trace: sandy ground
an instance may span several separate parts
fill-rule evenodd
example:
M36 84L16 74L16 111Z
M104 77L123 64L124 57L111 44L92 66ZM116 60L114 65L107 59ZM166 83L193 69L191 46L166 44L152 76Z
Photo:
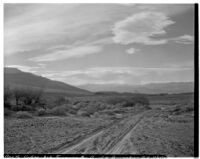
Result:
M163 155L171 157L182 156L193 156L193 120L193 116L191 112L179 115L172 115L167 111L153 109L139 114L132 117L130 116L116 124L104 130L102 130L82 140L76 144L71 147L66 148L62 148L58 150L53 152L57 154L156 154Z

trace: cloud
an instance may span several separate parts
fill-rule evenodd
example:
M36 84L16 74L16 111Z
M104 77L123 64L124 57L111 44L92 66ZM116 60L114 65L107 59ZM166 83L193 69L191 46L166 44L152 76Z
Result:
M48 54L38 56L30 59L31 60L37 62L54 61L62 60L72 58L78 58L86 56L91 54L95 54L101 51L102 49L102 47L98 46L78 46L80 47L70 48L72 49L60 50L56 50L55 52Z
M48 75L48 77L58 76L66 77L80 75L85 75L90 76L96 78L102 77L102 76L113 73L116 74L131 74L136 76L140 76L152 71L161 72L169 72L185 70L189 70L193 68L194 67L178 67L178 65L175 66L173 65L169 67L168 68L168 64L167 67L95 67L84 69L75 70L61 71L46 71L44 75Z
M66 4L68 5L59 5L37 4L29 5L28 10L26 6L18 4L16 5L7 5L5 12L5 33L4 31L5 39L5 54L9 55L17 53L24 51L36 50L38 49L43 51L53 46L71 44L77 41L77 39L87 39L91 37L86 38L85 36L90 32L90 34L93 38L93 32L91 32L92 28L98 23L103 20L95 18L92 14L88 15L86 10L80 8L80 13L77 13L75 8L79 5ZM14 13L19 11L23 13L16 15L15 17ZM96 33L97 33L101 30L95 29ZM82 15L78 14L82 13Z
M51 4L5 4L4 14L5 16L4 21L5 26L4 32L5 54L10 55L27 51L38 50L41 52L45 52L48 48L60 45L70 45L80 40L84 42L93 41L98 41L98 39L112 36L110 30L110 26L117 21L124 19L128 16L127 21L127 25L131 25L131 17L134 17L139 24L141 24L142 19L147 20L152 16L151 20L145 22L155 21L154 18L159 17L160 11L164 15L168 15L168 13L178 14L189 9L194 5L170 4L172 5L166 4L143 4L124 3L120 4ZM151 35L139 40L149 45L157 45L166 43L166 40L154 40ZM126 35L126 33L118 32L115 39L121 43L121 38L125 37L126 43L132 42L133 37L137 37L136 41L138 41L138 35ZM113 43L108 38L107 40L101 41L102 45ZM157 24L167 22L172 23L172 21L166 18L162 21L158 21ZM143 16L141 20L137 19L136 17L143 14L148 14ZM140 28L146 27L149 28L152 24L146 24ZM143 11L148 9L149 13ZM123 23L126 23L125 19ZM134 14L133 16L129 15Z
M190 35L185 35L181 36L169 39L170 40L176 43L183 44L192 44L194 41L194 37Z
M143 43L149 45L155 45L164 44L168 41L164 39L154 39L152 36L164 34L164 28L173 23L166 15L173 12L180 13L191 8L191 5L166 5L168 4L158 5L141 5L130 3L124 3L120 4L52 4L6 4L4 9L5 15L4 21L5 27L4 31L5 55L9 55L31 51L43 53L45 54L50 47L58 47L62 45L69 46L80 43L79 45L105 45L113 43L115 41L118 43L135 43L133 42ZM112 29L115 35L114 41L110 38L112 35L110 28L113 24L122 19L126 19L116 23L115 27ZM129 30L131 27L135 27L136 31ZM160 33L155 29L160 27ZM144 12L144 10L148 10L150 12ZM148 33L144 33L146 28ZM154 26L150 23L156 24ZM89 44L93 42L95 44Z
M129 54L136 54L134 53L140 49L130 48L126 50L126 53Z
M160 39L152 38L159 35L167 34L166 33L165 28L170 25L174 24L175 22L173 21L163 13L159 12L153 12L147 11L149 12L141 12L133 15L123 20L116 23L112 29L114 35L113 39L115 43L119 43L125 45L133 43L139 43L147 45L158 45L167 43L167 40L163 39L158 40Z
M91 45L95 44L94 45L98 44L103 45L112 44L113 42L112 37L106 37L101 39L99 39L91 42L88 44L93 44Z
M39 71L37 70L41 68L39 67L34 66L36 67L34 67L22 65L6 65L5 67L17 68L18 69L25 72L37 73Z
M125 14L122 14L125 7L121 5L111 4L108 5L106 4L56 4L7 4L4 11L5 15L4 21L5 27L4 31L5 51L5 55L10 55L18 53L25 51L36 50L40 50L43 52L50 47L55 47L59 45L70 45L79 41L87 42L90 41L97 41L111 35L110 29L110 25L119 18L127 16L133 10L129 9ZM105 44L107 41L98 41Z
M77 70L59 71L46 71L42 73L41 74L46 77L54 80L58 80L74 85L95 84L139 84L145 80L148 76L152 76L152 78L161 77L166 75L167 74L177 74L184 71L189 71L193 69L193 67L92 67L94 68L81 69Z
M172 16L180 14L185 12L189 10L189 9L193 9L194 7L194 5L192 4L187 3L189 4L155 4L157 5L153 4L137 4L137 7L142 10L147 11L147 10L149 11L153 11L162 12L169 16Z
M135 6L137 4L133 3L116 3L119 5L127 6L127 7L131 6Z

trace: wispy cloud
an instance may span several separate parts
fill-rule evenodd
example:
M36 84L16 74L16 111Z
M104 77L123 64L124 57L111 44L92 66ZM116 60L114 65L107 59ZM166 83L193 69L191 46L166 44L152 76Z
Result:
M20 65L7 65L4 67L18 68L20 70L25 72L38 73L38 69L40 69L40 67L35 66L35 67Z
M93 67L95 68L82 69L78 70L60 71L52 71L46 72L41 74L46 77L55 80L60 80L67 83L75 85L94 84L107 84L115 82L115 84L128 84L133 83L138 84L143 81L143 77L150 75L152 75L156 77L162 76L166 74L177 73L184 71L192 70L194 68L190 67Z
M51 47L55 47L59 45L70 45L79 41L94 41L98 42L101 39L111 35L110 26L114 21L120 17L124 17L128 15L133 11L129 10L124 14L115 14L122 11L127 7L120 5L116 5L108 4L110 5L100 4L33 4L29 5L17 4L14 5L10 4L6 4L5 15L5 54L8 55L19 53L23 51L38 50L36 49L45 50Z
M175 22L173 21L163 13L159 12L142 12L133 15L121 21L117 22L114 26L112 30L113 30L114 37L113 38L114 42L119 43L125 45L133 43L139 43L149 45L155 45L164 44L168 41L167 40L163 39L158 40L152 37L155 36L166 34L165 28L170 25L174 24Z
M173 22L165 15L178 14L189 9L193 5L176 5L158 4L156 5L134 4L67 4L5 4L5 33L4 31L5 38L5 54L13 54L25 51L35 50L39 49L43 50L53 46L62 45L69 45L79 40L84 39L87 41L88 39L97 40L102 35L111 35L110 27L117 21L125 18L115 27L124 30L123 25L135 26L137 30L139 26L134 24L138 21L138 25L145 25L140 28L147 28L147 31L151 31L146 23L152 21L158 25L151 25L156 28L161 27L157 24L164 24L163 28L159 28L162 29ZM146 35L145 37L146 43L157 45L157 43L166 43L162 40L158 40L154 41ZM137 16L141 16L142 20L138 20ZM151 33L155 34L154 28ZM145 33L142 30L138 33ZM147 13L142 13L145 11L150 11ZM143 20L148 20L142 23ZM157 15L162 14L164 15Z
M177 14L187 10L192 7L189 5L168 5L122 4L97 5L95 4L67 4L63 5L59 4L33 4L29 5L21 4L6 4L5 11L5 54L10 55L27 51L38 50L41 52L45 52L49 50L49 48L53 47L77 45L106 45L114 42L122 44L139 43L150 45L158 45L167 43L167 39L156 39L154 36L165 34L165 28L174 23L168 16L170 13ZM114 34L113 41L111 38L113 32ZM114 24L112 30L109 28Z
M102 14L102 16L100 11L96 12L99 16L90 13L90 6L78 7L81 5L74 4L58 5L60 4L48 5L50 4L32 5L25 6L19 4L12 6L13 5L8 5L5 11L5 48L5 54L9 55L12 54L19 53L23 51L38 50L36 49L45 50L51 47L55 47L59 45L69 45L83 39L86 41L89 39L90 40L96 41L96 35L98 38L98 34L105 34L110 29L105 29L105 27L101 25L105 20L105 14ZM18 10L22 10L20 14L16 14L18 13ZM30 8L27 11L26 7ZM75 11L79 9L79 12ZM90 36L87 35L90 34Z
M99 46L80 46L78 47L65 50L59 50L55 52L48 54L38 56L30 59L31 60L37 62L53 61L62 60L70 58L78 58L92 54L95 54L101 51L103 49Z
M174 43L185 44L192 44L194 41L194 37L190 35L184 35L182 36L181 36L169 39L171 41L176 42Z
M162 12L169 16L172 16L183 13L192 8L194 8L194 5L192 4L169 4L165 3L167 4L155 4L157 5L153 4L137 4L137 7L144 11L153 11Z

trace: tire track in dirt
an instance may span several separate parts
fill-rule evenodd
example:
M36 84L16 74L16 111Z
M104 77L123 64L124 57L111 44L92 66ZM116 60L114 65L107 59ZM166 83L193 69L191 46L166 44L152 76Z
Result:
M102 126L98 128L92 132L88 134L87 133L84 137L80 137L76 139L70 143L64 143L53 149L47 151L52 154L66 154L68 151L69 149L70 151L74 148L79 147L77 146L81 145L87 141L91 140L92 138L96 137L101 134L104 130L108 129L110 126L114 125L119 122L123 120L124 119L119 119L115 121L104 127Z
M125 119L120 119L99 130L94 132L91 134L87 135L83 138L79 140L78 139L76 143L73 143L69 145L63 146L59 149L58 150L53 152L53 153L60 154L72 154L77 151L76 150L76 149L80 149L81 153L83 150L83 152L87 151L87 147L83 145L88 145L86 144L92 141L96 138L102 134L112 126L124 120ZM131 133L137 126L142 119L143 118L143 114L142 116L140 116L134 124L132 124L127 128L125 130L124 129L122 134L121 134L115 139L111 143L102 153L107 154L120 154L120 153L124 147L124 143L128 140L131 134ZM135 154L136 152L136 150L134 148L134 152L131 153Z
M121 154L121 152L124 146L124 143L126 143L130 137L131 135L131 133L137 126L142 119L144 117L140 117L137 122L126 129L123 134L120 135L116 141L114 141L112 145L111 144L107 150L108 151L104 153L108 154ZM131 153L136 154L136 150L133 152Z
M103 130L101 130L101 131L83 140L78 144L75 145L66 150L67 149L62 150L56 153L63 154L71 154L69 153L78 147L82 145L96 137L102 133L103 133Z

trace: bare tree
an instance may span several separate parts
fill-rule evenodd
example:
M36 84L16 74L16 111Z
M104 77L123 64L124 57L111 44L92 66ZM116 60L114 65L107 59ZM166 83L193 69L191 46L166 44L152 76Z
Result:
M43 92L42 90L35 90L28 88L26 89L16 89L14 90L14 94L16 101L16 105L19 105L19 101L20 101L27 105L30 105L34 103L40 103Z
M10 107L10 102L12 95L12 93L9 86L8 85L4 87L4 106L8 108Z
M20 98L24 97L24 90L22 89L17 88L15 89L14 90L14 94L16 102L16 105L19 105L19 102Z

